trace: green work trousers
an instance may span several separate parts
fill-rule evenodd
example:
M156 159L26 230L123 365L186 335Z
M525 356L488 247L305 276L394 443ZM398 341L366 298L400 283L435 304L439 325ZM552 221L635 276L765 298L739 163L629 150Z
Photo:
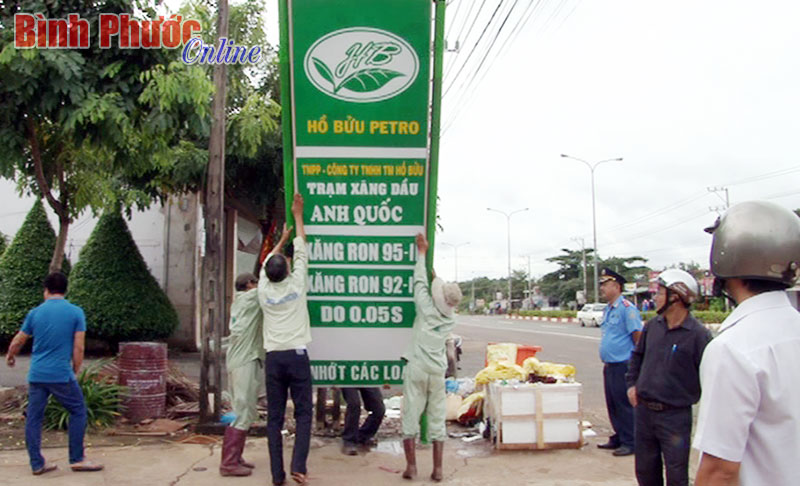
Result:
M404 438L413 438L419 435L420 429L420 419L422 414L426 413L428 421L428 438L432 441L443 441L446 437L445 419L446 415L446 400L444 370L440 373L429 373L410 362L405 367L403 391L403 397L402 430Z
M257 406L258 393L262 374L262 365L261 360L256 359L248 362L229 371L229 386L232 399L232 407L236 418L231 425L237 429L246 431L258 419Z

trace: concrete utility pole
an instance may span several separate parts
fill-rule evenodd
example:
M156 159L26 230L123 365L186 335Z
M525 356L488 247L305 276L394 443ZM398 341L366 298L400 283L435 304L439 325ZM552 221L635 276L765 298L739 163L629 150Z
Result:
M606 159L593 163L588 162L582 159L561 153L561 158L567 158L584 163L590 170L591 174L592 215L593 231L593 248L594 256L593 260L594 272L594 301L595 303L599 302L598 271L598 254L596 232L596 220L595 197L595 191L594 172L597 167L602 164L608 162L622 161L623 158Z
M470 244L469 242L454 244L443 242L442 241L442 245L449 246L454 249L455 263L455 276L454 281L458 284L458 247L463 246Z
M201 366L199 410L201 423L218 422L220 418L222 397L221 362L222 356L221 343L225 321L225 282L224 195L226 109L226 66L223 62L215 65L213 74L215 89L212 107L212 123L209 144L209 158L206 185L204 193L205 215L205 255L203 259L203 291L204 301L201 320ZM228 0L218 0L218 11L217 36L219 47L222 38L228 38ZM213 410L209 411L208 395L213 395Z
M508 255L508 307L507 312L510 313L512 306L512 285L511 262L511 241L510 224L511 216L517 213L529 210L529 208L525 208L513 211L510 214L503 211L491 208L487 208L487 210L497 212L505 216L507 220L507 233Z
M722 208L718 207L709 207L709 210L713 212L717 212L720 216L729 209L730 205L729 198L729 193L728 188L723 186L717 187L707 187L708 192L716 194L719 197L724 201L724 205ZM729 299L724 298L725 310L728 311L730 310L730 306ZM720 196L719 192L724 192L725 196L724 199Z
M585 243L583 237L573 237L572 240L576 242L580 243L582 255L583 280L583 286L584 298L588 297L587 296L587 279L586 266Z

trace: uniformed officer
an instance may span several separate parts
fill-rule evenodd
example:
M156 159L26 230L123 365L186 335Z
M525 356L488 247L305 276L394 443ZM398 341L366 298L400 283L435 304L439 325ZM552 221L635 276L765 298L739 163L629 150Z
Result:
M625 375L628 368L628 361L641 334L642 324L639 311L636 306L622 296L623 287L626 280L619 274L608 268L603 268L599 279L601 296L608 302L601 327L602 336L599 350L601 359L604 363L603 375L606 402L610 420L614 433L605 444L597 444L600 449L613 449L614 456L625 456L634 454L634 418L633 409L628 399Z

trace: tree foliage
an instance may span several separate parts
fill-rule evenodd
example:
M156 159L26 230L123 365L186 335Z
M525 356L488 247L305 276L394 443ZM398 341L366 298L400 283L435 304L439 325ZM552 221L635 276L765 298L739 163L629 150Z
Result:
M9 246L0 258L0 341L7 342L20 328L28 312L43 301L43 282L48 273L48 269L55 244L56 236L41 201L37 200ZM63 266L64 273L69 273L69 265L66 259Z
M562 254L545 259L549 262L558 264L559 268L543 276L539 282L542 292L549 297L562 305L575 300L577 291L584 289L583 260L582 251L575 251L563 248ZM644 257L636 256L632 257L612 257L605 259L600 259L598 263L599 268L607 267L619 273L630 282L646 282L650 269L643 264L647 261ZM593 294L594 287L592 266L593 262L592 250L587 248L586 253L587 268L586 285L588 294L587 299Z
M95 27L101 13L141 13L141 17L156 18L152 0L101 0L89 3L75 0L53 2L42 0L0 2L0 176L15 179L20 192L44 197L59 218L59 231L50 266L53 270L59 267L70 223L88 207L97 214L120 203L127 209L148 207L153 199L191 184L202 170L202 149L184 140L185 132L202 130L212 86L206 76L177 62L178 51L163 49L100 49L97 29L90 29L89 49L15 49L13 43L15 13L42 13L47 18L65 18L71 13L77 13ZM156 96L171 91L175 94L172 98Z
M132 237L125 221L118 210L102 215L85 246L81 250L79 259L72 274L70 292L70 300L84 309L87 320L87 335L114 344L124 341L143 341L165 338L171 335L178 323L177 313L165 294L151 274Z

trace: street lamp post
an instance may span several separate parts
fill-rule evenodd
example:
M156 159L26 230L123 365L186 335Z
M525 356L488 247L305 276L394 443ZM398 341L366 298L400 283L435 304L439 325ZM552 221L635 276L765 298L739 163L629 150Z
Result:
M454 281L458 284L458 247L468 245L470 242L461 243L457 244L452 244L444 242L442 242L442 245L449 246L453 248L454 249L455 259L455 277Z
M595 303L599 302L598 279L598 254L596 232L596 220L595 197L595 193L594 170L600 165L607 162L622 161L624 158L615 158L602 160L597 162L591 163L579 158L564 154L561 154L561 157L578 161L583 163L590 169L591 175L592 212L593 234L593 245L594 253L593 257L594 277L594 301Z
M513 211L509 213L496 209L491 208L487 208L487 210L497 212L505 216L507 220L507 235L508 257L508 308L507 310L510 314L512 303L512 290L511 267L511 252L510 229L510 224L511 216L517 213L530 210L529 208L525 208Z

